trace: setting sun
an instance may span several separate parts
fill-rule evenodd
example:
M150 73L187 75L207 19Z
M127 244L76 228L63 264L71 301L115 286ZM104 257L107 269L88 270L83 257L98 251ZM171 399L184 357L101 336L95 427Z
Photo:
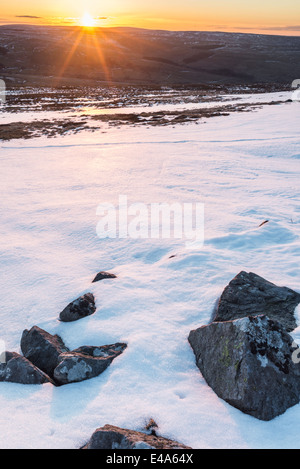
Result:
M300 14L300 1L296 0L277 1L275 9L273 0L246 0L242 2L238 0L185 0L184 5L178 0L154 0L150 2L142 2L138 0L105 0L101 2L97 0L45 0L41 2L37 0L11 0L7 2L1 1L1 9L0 24L32 24L41 25L78 26L88 31L98 27L130 27L159 30L184 31L212 31L249 33L275 35L300 36L299 18Z
M94 27L96 23L95 19L88 13L86 12L83 16L80 23L82 27Z

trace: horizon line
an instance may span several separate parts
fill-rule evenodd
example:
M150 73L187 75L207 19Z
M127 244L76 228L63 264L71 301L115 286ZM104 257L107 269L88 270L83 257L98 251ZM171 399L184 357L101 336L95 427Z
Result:
M235 27L228 29L226 27L214 30L212 26L210 29L196 29L192 28L182 29L173 29L165 27L159 27L128 25L96 25L92 27L84 27L78 24L54 23L15 22L11 21L3 20L0 19L0 27L5 26L19 26L59 28L71 28L92 30L109 29L133 29L153 31L176 32L178 33L183 32L192 32L215 33L235 34L256 35L292 37L300 37L300 26L294 26L298 29L289 29L293 26L278 27L259 28L255 29L252 27ZM34 19L30 15L16 15L15 18ZM44 19L41 17L36 17L35 19ZM290 34L293 32L297 34Z

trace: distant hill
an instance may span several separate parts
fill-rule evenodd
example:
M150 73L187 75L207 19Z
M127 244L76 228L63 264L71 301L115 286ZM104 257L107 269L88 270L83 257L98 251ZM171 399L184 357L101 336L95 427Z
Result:
M274 83L290 84L295 79L300 78L300 37L214 32L176 32L127 28L98 28L91 32L75 27L32 26L24 25L1 25L0 30L0 77L13 84L66 85L93 85L106 82L117 84L155 85L192 84L235 84Z

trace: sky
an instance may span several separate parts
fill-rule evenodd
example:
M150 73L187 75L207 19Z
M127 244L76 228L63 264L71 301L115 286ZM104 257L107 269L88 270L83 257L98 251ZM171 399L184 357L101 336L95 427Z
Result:
M2 4L0 11L0 23L9 23L58 24L65 25L80 24L81 19L86 12L95 19L95 26L129 26L156 29L179 30L209 30L251 32L255 33L300 35L300 0L292 0L233 0L153 0L146 2L139 0L44 0L11 0L7 2L0 0Z

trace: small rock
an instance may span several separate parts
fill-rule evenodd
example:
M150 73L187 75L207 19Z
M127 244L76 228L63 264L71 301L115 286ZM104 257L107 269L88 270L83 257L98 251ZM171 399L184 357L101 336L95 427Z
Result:
M93 434L90 440L82 449L191 449L189 447L172 440L167 439L159 436L149 435L139 432L131 430L119 428L119 427L108 425L97 429Z
M243 412L261 420L268 421L282 414L290 407L300 402L300 364L293 358L299 351L295 345L292 338L279 322L272 320L265 316L255 316L224 322L215 322L190 332L189 341L196 356L196 363L207 383L219 397Z
M280 287L253 273L247 273L242 271L234 278L224 290L220 298L215 315L213 319L214 322L227 321L249 316L264 314L270 318L279 321L289 333L296 328L297 324L294 315L295 308L300 302L300 294L286 287Z
M145 429L149 434L157 436L158 426L156 422L151 418L147 423L145 426Z
M48 383L53 383L49 376L48 376L42 371L31 363L29 360L15 352L6 352L6 363L0 363L0 381L10 382L23 384L28 385L34 385Z
M96 310L94 295L92 293L88 293L78 298L72 302L60 313L59 317L60 321L66 322L70 322L75 321L88 316L92 315Z
M30 330L24 330L21 339L21 350L24 356L37 367L41 370L45 372L48 376L53 377L53 372L57 365L59 355L70 350L65 345L62 339L57 335L52 335L37 326L33 326Z
M104 372L114 359L124 351L127 345L123 343L115 343L117 344L102 346L84 346L70 352L62 353L58 358L58 364L54 371L54 375L55 381L59 384L66 384L74 382L78 382L92 378L97 376Z
M94 283L100 281L104 279L108 279L117 278L115 274L102 271L103 272L99 272L95 277L92 283Z

